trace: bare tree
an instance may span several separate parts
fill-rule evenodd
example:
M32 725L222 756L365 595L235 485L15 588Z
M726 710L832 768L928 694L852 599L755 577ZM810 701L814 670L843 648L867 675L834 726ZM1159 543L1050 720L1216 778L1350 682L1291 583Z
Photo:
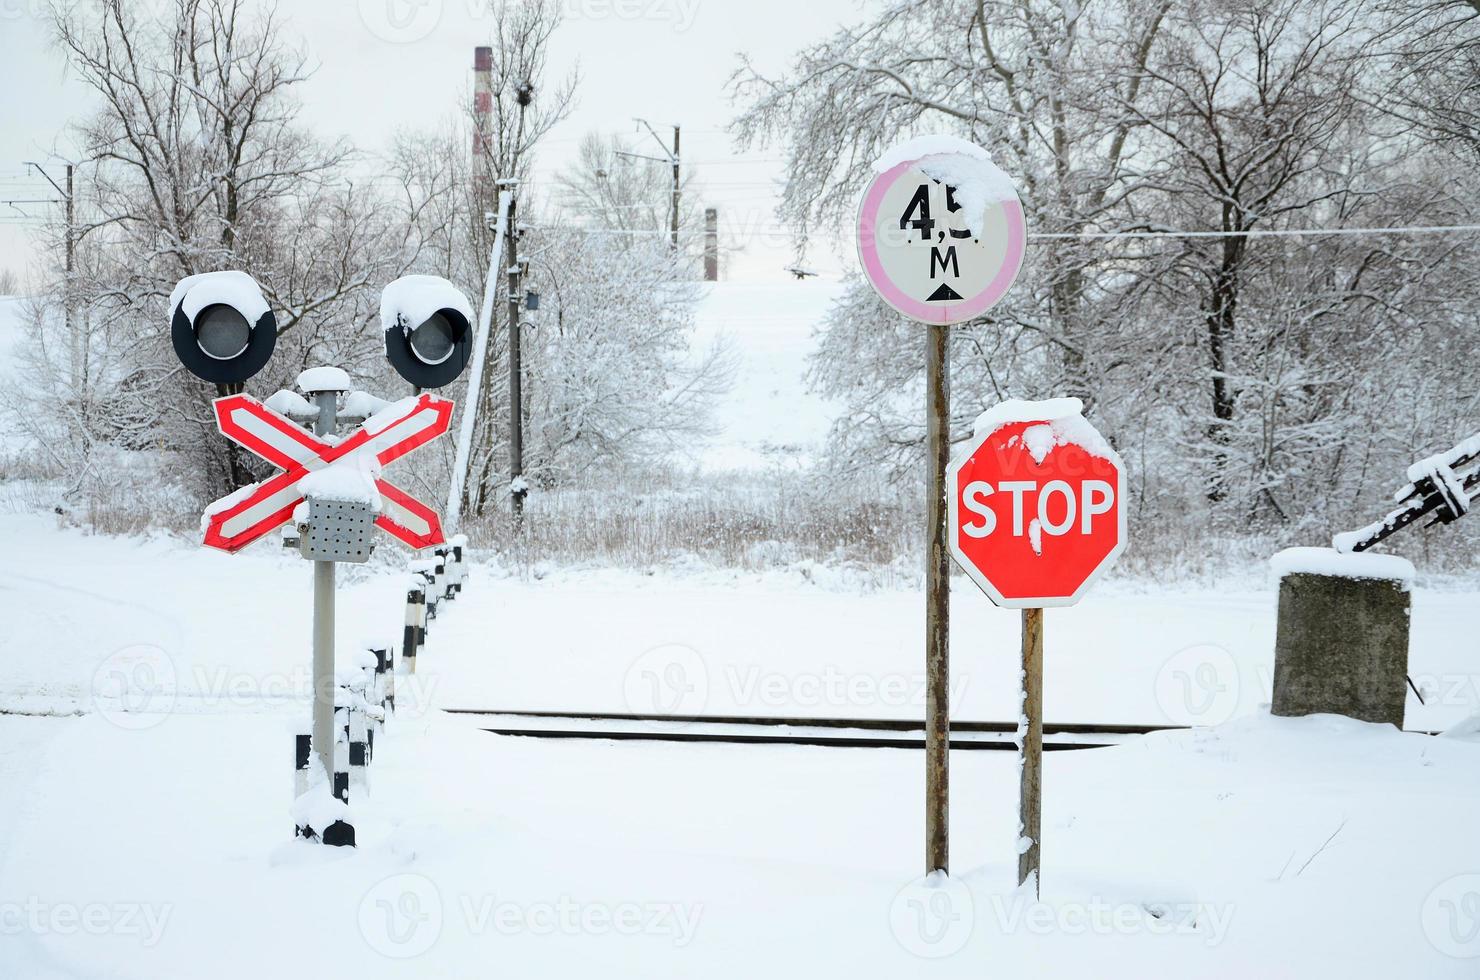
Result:
M1135 163L1141 119L1133 110L1144 101L1143 70L1156 47L1169 2L1066 4L1044 0L915 0L891 6L875 20L805 49L784 78L766 78L746 60L731 82L743 109L733 128L742 144L783 141L789 150L788 179L780 214L795 227L804 248L806 227L817 221L848 221L870 163L904 134L941 130L956 133L990 148L999 164L1017 179L1032 228L1061 235L1036 251L1027 267L1030 278L992 318L1038 336L1040 367L1063 379L1059 386L1094 399L1110 352L1100 348L1106 337L1097 327L1109 313L1096 305L1106 295L1092 286L1099 254L1073 237L1088 228L1113 229L1134 221L1134 202L1146 184Z
M1467 166L1474 166L1480 155L1480 0L1379 0L1373 12L1378 27L1370 48L1374 70L1363 77L1360 95L1372 108L1420 129L1429 141L1451 150Z
M55 36L77 76L94 94L98 109L75 126L86 161L81 169L79 273L74 281L87 357L83 377L60 396L76 406L77 438L84 447L125 440L188 453L205 494L250 480L252 468L216 436L204 390L180 372L170 349L166 300L176 281L187 275L224 268L242 269L257 277L279 317L279 351L259 383L285 383L301 366L332 358L352 367L375 348L365 331L377 286L396 271L390 223L344 176L349 150L341 144L323 144L297 126L294 88L309 75L306 56L285 43L274 12L236 0L177 0L160 16L143 17L124 4L100 0L52 8Z
M1429 20L1367 4L1254 0L1214 3L907 0L804 50L781 77L766 77L744 62L733 83L742 108L734 129L741 142L781 142L791 159L780 215L797 226L848 220L879 151L904 136L935 129L962 135L988 147L1021 187L1032 236L1022 278L989 317L953 330L953 401L958 433L979 409L1001 398L1073 393L1091 396L1097 421L1137 469L1135 512L1194 528L1219 515L1240 529L1342 519L1378 491L1372 476L1474 424L1478 399L1454 397L1477 359L1454 329L1480 315L1468 238L1359 232L1364 227L1473 223L1473 168L1454 168L1466 128L1446 113L1443 125L1419 125L1415 103L1456 101L1468 112L1463 66L1426 76L1437 89L1386 104L1401 60L1398 36L1437 52L1443 32L1471 25L1468 1L1422 5ZM845 404L830 457L913 476L921 458L919 333L856 281L830 315L811 370L814 386ZM1442 40L1453 50L1470 42L1461 32Z
M1195 292L1204 331L1211 416L1207 430L1214 460L1207 493L1214 502L1224 497L1230 430L1237 404L1236 371L1231 352L1236 344L1240 292L1251 270L1251 233L1354 193L1352 173L1341 158L1344 142L1337 138L1354 120L1357 106L1352 97L1360 15L1350 3L1253 0L1236 4L1193 4L1174 13L1173 38L1159 63L1143 68L1151 106L1124 106L1161 137L1165 148L1153 180L1167 198L1169 225L1223 231L1225 237L1181 240L1172 271Z
M669 234L673 189L670 169L640 158L633 142L618 136L587 132L578 147L576 160L558 176L552 205L584 227L627 233L633 243L646 233L665 235ZM687 251L699 230L700 210L692 205L696 198L696 173L694 167L686 167L681 180L680 240Z

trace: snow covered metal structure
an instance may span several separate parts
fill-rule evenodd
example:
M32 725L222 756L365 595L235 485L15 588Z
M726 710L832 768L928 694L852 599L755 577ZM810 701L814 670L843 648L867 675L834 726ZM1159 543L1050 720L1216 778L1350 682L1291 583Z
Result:
M355 831L349 796L352 784L363 790L372 737L364 715L379 716L385 706L369 703L380 682L359 678L335 701L335 564L368 561L377 525L418 550L445 542L436 512L382 479L382 467L447 432L454 403L419 390L443 386L457 378L469 361L473 312L465 296L444 278L408 275L391 283L383 290L381 312L387 359L419 392L395 403L355 390L346 371L327 365L304 370L297 378L298 393L280 390L263 403L239 391L214 400L213 407L222 435L274 465L280 471L211 503L202 518L203 543L232 553L291 521L302 556L314 562L312 653L314 689L311 730L295 741L295 825L297 835L329 845L355 846ZM240 385L266 366L275 346L277 323L255 280L241 271L222 271L187 277L176 286L169 301L173 346L182 364L200 379L222 385ZM437 587L442 588L447 568L444 550L436 561ZM360 420L351 432L340 434L340 421ZM383 671L388 650L369 659ZM414 647L402 654L414 666Z
M407 275L392 282L383 289L380 316L387 358L398 373L418 389L442 387L454 381L468 364L471 355L473 311L465 295L445 278L423 275Z
M1363 552L1398 531L1426 517L1430 517L1428 525L1452 523L1468 513L1471 500L1480 494L1480 431L1446 451L1420 460L1409 466L1406 474L1408 481L1394 496L1399 505L1379 521L1358 530L1337 534L1333 539L1333 547L1340 552Z
M229 270L192 275L181 280L172 292L169 302L172 346L183 366L200 379L222 385L239 384L253 377L267 364L276 346L277 328L276 320L255 280L244 272Z

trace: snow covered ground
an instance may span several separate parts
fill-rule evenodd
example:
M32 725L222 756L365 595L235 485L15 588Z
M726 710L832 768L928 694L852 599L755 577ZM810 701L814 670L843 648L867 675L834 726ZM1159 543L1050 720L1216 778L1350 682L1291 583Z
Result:
M952 878L921 881L923 765L918 751L494 737L444 708L920 719L923 715L922 596L913 589L864 589L850 573L809 563L746 574L691 567L518 573L476 564L466 592L434 624L416 676L398 677L399 711L377 749L369 793L355 796L359 848L334 851L291 839L292 734L309 715L310 567L266 542L233 557L166 536L121 539L58 528L53 517L0 503L0 979L396 976L707 977L882 976L1473 977L1480 954L1480 738L1410 734L1331 717L1269 718L1275 593L1259 576L1217 589L1152 590L1112 580L1076 607L1047 613L1044 708L1047 721L1194 725L1113 747L1046 756L1042 902L1014 889L1017 769L1008 752L952 754ZM816 281L715 285L699 310L701 343L732 338L739 373L695 462L711 471L802 465L822 447L833 409L803 384L812 328L839 286ZM1415 592L1411 670L1428 703L1409 697L1407 728L1441 731L1480 711L1480 603L1474 590L1420 588ZM958 577L952 599L954 717L1003 722L1016 716L1018 622ZM340 569L340 659L371 639L399 643L406 573L390 546L375 564ZM16 307L0 299L0 365Z
M506 710L549 709L796 716L921 718L923 711L920 593L912 589L859 591L809 565L763 573L566 571L531 580L478 566L469 592L477 597L440 623L419 677L438 706ZM163 536L132 540L58 529L49 515L0 515L0 616L7 625L0 707L53 714L87 710L98 673L135 662L140 645L151 648L173 711L189 713L284 705L307 693L310 566L264 541L236 557ZM1275 599L1272 587L1212 591L1144 591L1113 581L1073 607L1046 615L1045 717L1054 722L1215 724L1256 711L1270 696ZM1411 671L1428 704L1409 695L1407 728L1439 731L1480 710L1480 605L1474 592L1419 589L1415 592ZM952 661L955 715L970 720L1012 720L1017 689L1018 615L992 606L964 577L953 588ZM400 637L404 573L373 565L341 569L338 606L343 643Z
M1479 741L1411 735L1335 718L1271 719L1265 714L1273 591L1142 593L1121 585L1047 617L1046 719L1223 724L1046 758L1043 905L1031 906L1012 887L1016 775L1010 753L953 754L953 878L936 889L920 882L922 757L904 750L543 741L492 736L436 706L919 718L920 595L907 590L862 592L783 569L770 574L565 572L530 581L478 566L466 592L434 625L417 676L399 679L403 709L378 745L355 852L331 852L291 841L291 728L307 714L309 568L262 546L231 557L168 539L118 539L57 530L47 517L0 515L1 710L62 714L0 716L0 976L36 977L489 976L914 976L1473 976L1480 943ZM1415 596L1414 672L1438 694L1425 709L1410 701L1409 728L1441 728L1476 710L1476 595L1420 589ZM995 611L962 579L955 595L956 717L1007 720L1015 691L1015 616ZM360 637L398 634L405 573L377 565L345 574L338 607L345 655Z

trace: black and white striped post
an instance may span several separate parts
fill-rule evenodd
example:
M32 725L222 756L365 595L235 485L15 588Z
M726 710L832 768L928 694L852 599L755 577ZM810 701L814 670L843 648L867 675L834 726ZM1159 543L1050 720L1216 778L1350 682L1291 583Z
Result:
M350 800L349 744L347 737L350 711L347 705L335 709L334 724L335 742L332 753L335 768L332 777L332 792L334 799L348 806ZM332 846L355 846L355 832L352 823L341 819L332 822L321 834L321 839L324 844Z
M380 650L376 651L378 658L378 665L382 674L380 693L383 715L381 726L382 732L390 715L394 713L395 707L395 651L394 644L390 643Z
M444 546L439 546L435 551L434 587L439 601L452 599L451 574L448 549Z
M463 590L466 580L466 557L467 539L465 534L456 534L450 540L454 572L453 587L454 595L460 594Z
M402 658L408 673L414 674L416 670L417 655L424 640L424 588L419 576L413 576L413 580L407 594L407 599L402 650Z
M375 658L375 665L373 669L373 683L370 702L380 708L380 714L375 720L371 730L372 756L373 754L373 736L377 733L383 733L388 714L393 708L393 683L391 669L391 657L394 651L388 646L372 647L370 651Z
M424 559L415 563L415 567L423 580L423 588L426 626L437 617L440 593L438 582L439 576L437 563L435 559Z
M309 770L311 755L311 732L300 732L295 735L295 753L294 796L295 802L303 797L309 792ZM295 837L311 837L315 834L310 827L295 822Z
M368 727L366 723L366 712L362 709L360 693L351 689L349 706L347 710L348 769L351 787L358 793L368 789L367 768L369 762L368 745Z

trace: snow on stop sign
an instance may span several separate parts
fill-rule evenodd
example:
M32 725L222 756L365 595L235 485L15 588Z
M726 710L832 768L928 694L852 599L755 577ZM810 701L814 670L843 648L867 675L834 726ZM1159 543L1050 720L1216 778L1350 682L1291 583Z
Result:
M947 469L949 548L955 560L998 606L1016 608L1059 606L1075 603L1095 578L1113 564L1126 543L1126 513L1122 502L1123 466L1119 457L1082 415L1079 399L1067 398L1036 402L1006 401L979 418L972 444Z

